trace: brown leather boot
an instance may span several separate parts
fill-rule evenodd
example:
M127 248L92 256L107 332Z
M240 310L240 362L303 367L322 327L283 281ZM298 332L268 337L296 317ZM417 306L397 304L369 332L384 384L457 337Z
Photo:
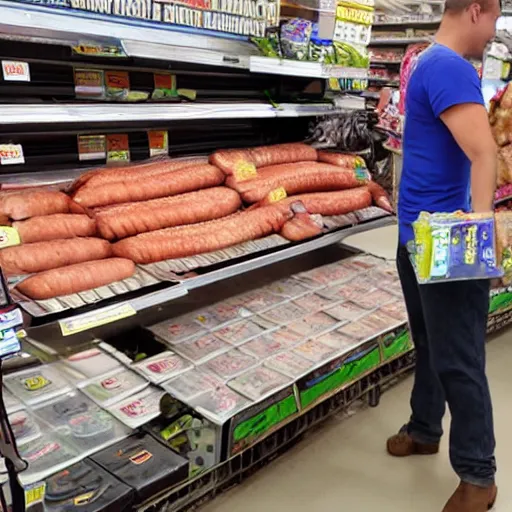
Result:
M495 484L486 488L473 485L462 481L443 509L443 512L486 512L492 509L495 503L497 495L497 488Z
M424 444L415 442L403 428L399 433L389 438L387 442L387 450L390 455L397 457L404 457L414 455L432 455L438 453L439 449L439 443L435 444Z

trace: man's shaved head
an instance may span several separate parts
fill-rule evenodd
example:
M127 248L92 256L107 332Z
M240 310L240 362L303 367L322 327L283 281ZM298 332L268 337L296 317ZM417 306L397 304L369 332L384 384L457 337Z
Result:
M493 8L497 2L497 0L445 0L445 12L458 13L463 11L469 7L473 4L479 5L482 11L482 12L486 12Z

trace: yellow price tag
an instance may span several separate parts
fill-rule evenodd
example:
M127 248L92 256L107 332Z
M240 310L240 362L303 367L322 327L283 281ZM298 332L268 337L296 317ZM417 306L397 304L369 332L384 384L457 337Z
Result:
M244 181L258 177L257 176L257 172L256 168L254 164L250 162L237 162L234 174L237 181Z
M46 484L45 482L39 482L28 487L24 489L25 501L25 506L27 509L31 506L43 502L45 494Z
M286 189L285 191L284 187L280 187L276 189L275 189L269 193L267 197L269 202L271 203L275 203L280 201L286 198L287 196Z
M16 229L12 227L6 226L0 226L0 249L12 246L19 245L21 242L19 235Z

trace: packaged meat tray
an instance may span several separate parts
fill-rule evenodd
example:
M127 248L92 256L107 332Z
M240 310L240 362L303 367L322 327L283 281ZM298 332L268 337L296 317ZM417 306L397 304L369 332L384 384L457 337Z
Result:
M316 293L310 293L292 301L297 305L310 313L315 313L323 310L332 304L331 300L320 295Z
M103 375L120 368L120 362L108 354L97 348L93 348L73 355L63 360L64 365L69 369L68 376L76 382L93 378Z
M28 410L24 409L10 414L8 418L15 438L18 445L21 445L33 441L41 436L41 430L36 420Z
M379 335L383 331L377 327L373 326L363 323L359 321L349 323L339 328L339 332L356 340L360 341L364 341L369 340Z
M226 381L238 375L248 369L257 364L258 360L252 356L237 349L233 349L210 360L200 367L200 368L214 373L224 381Z
M404 302L400 300L397 300L380 307L379 310L385 314L393 318L402 322L407 321L407 310Z
M187 480L189 473L189 464L187 460L152 438L149 434L132 436L95 454L91 458L94 462L125 484L131 487L135 493L134 501L135 505L134 509L138 509L138 505ZM124 509L118 508L114 512L119 512Z
M368 254L363 254L350 257L343 261L343 265L351 269L357 273L361 272L365 272L375 268L382 264L384 260Z
M386 304L387 303L392 302L395 298L392 294L380 289L375 289L366 293L355 294L351 297L351 301L357 305L366 309L371 310Z
M344 352L353 348L358 344L354 339L347 336L337 331L332 331L315 338L315 340L325 345L332 347L337 353Z
M203 328L210 330L218 328L242 316L240 313L241 308L238 304L227 302L220 302L207 308L195 314L195 321L199 323Z
M264 363L264 366L276 371L293 379L299 378L307 373L314 366L313 362L293 352L284 352L268 358Z
M45 512L75 512L79 511L88 512L113 512L130 509L133 501L133 490L90 460L84 460L49 477L46 481L44 508Z
M344 283L331 286L318 291L318 294L333 301L351 300L355 296L359 296L366 293L375 287L367 282L360 283L358 279L352 279L352 280Z
M222 381L217 377L208 373L206 373L198 369L193 369L181 375L162 384L162 388L172 396L188 404L193 399L200 395L208 393L217 387L223 386Z
M173 347L175 352L197 365L201 364L218 355L229 350L231 346L223 341L215 335L211 333L200 337L188 340Z
M149 330L165 342L174 345L194 337L198 337L207 333L206 329L196 322L193 314L188 314L172 319L166 320L150 327Z
M277 325L286 324L303 317L307 314L307 311L292 302L287 302L285 303L265 312L260 315L263 319L273 322Z
M322 312L318 312L295 321L289 324L290 329L300 334L304 338L314 337L333 329L340 323L337 320L327 314Z
M251 341L247 342L240 347L242 351L252 355L259 359L265 359L279 352L287 350L291 348L303 339L296 333L286 328L282 328L277 331L263 335Z
M3 385L2 393L7 414L10 414L24 408L24 406L21 401L20 401L7 389Z
M306 284L310 282L310 287L315 288L335 284L339 282L345 281L353 277L354 273L351 269L338 263L335 263L316 268L300 274L297 276L300 281Z
M245 308L252 313L259 313L274 307L284 302L283 298L277 295L276 295L265 289L257 289L245 293L239 297L243 302Z
M293 299L301 296L305 294L309 291L306 287L299 283L296 279L292 278L286 278L274 282L264 288L265 289L278 296L283 298L283 300L288 299Z
M203 394L197 396L191 400L189 405L212 422L218 425L222 425L230 418L250 404L250 402L226 386L221 385Z
M228 386L242 395L252 400L257 401L279 390L291 382L290 378L282 374L268 368L261 366L253 369L249 370L238 377L228 382Z
M53 435L45 433L39 438L23 444L18 444L18 448L20 455L29 465L26 471L22 472L19 477L22 484L26 485L43 479L75 462L79 456L78 452Z
M62 395L72 390L70 385L63 376L59 373L54 365L43 365L5 376L4 382L7 389L23 402L30 405L36 404L42 401L51 399L57 396Z
M152 383L157 384L174 377L192 368L191 363L170 351L165 351L161 353L149 358L136 363L132 364L132 368Z
M34 415L45 422L57 435L65 440L66 444L75 447L81 453L95 451L101 447L106 446L123 438L130 434L130 430L120 423L110 414L96 405L80 391L74 391L33 408Z
M381 311L378 310L373 312L366 316L363 317L358 321L368 326L376 329L380 329L380 331L385 331L399 326L402 322L388 315Z
M335 354L336 350L332 347L316 340L310 340L296 348L293 352L298 355L307 359L312 362L316 364L326 361L332 357Z
M121 367L101 376L78 385L80 390L96 403L102 407L107 407L114 403L125 399L131 395L139 392L146 388L149 384L148 382L136 373L128 369Z
M232 345L237 346L258 336L265 332L265 328L250 320L242 320L215 331L215 335L222 340Z
M160 415L160 400L163 394L161 390L157 388L150 387L150 388L142 391L132 396L125 400L116 403L108 407L108 411L130 428L137 428L152 420Z
M364 309L350 301L346 301L335 305L331 307L326 309L325 312L336 319L343 322L349 322L354 321L364 315L368 313L368 310Z

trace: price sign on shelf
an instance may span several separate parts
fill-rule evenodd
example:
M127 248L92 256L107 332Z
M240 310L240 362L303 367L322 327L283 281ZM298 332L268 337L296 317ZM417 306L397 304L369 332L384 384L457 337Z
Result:
M334 38L333 36L334 41L337 41L366 46L370 43L371 35L371 26L340 20L337 20L335 25Z
M150 156L167 155L168 153L168 131L149 131L148 134L150 150Z
M78 144L79 160L83 161L105 159L106 157L106 137L103 135L92 135L90 136L78 136Z
M2 65L3 77L5 81L30 82L30 71L28 62L14 61L2 61Z
M45 496L46 486L46 482L40 482L24 487L25 506L28 510L32 506L43 502Z
M110 134L106 136L107 142L107 161L115 161L130 162L129 139L127 134Z
M25 164L23 149L20 144L0 144L0 164L4 165Z

